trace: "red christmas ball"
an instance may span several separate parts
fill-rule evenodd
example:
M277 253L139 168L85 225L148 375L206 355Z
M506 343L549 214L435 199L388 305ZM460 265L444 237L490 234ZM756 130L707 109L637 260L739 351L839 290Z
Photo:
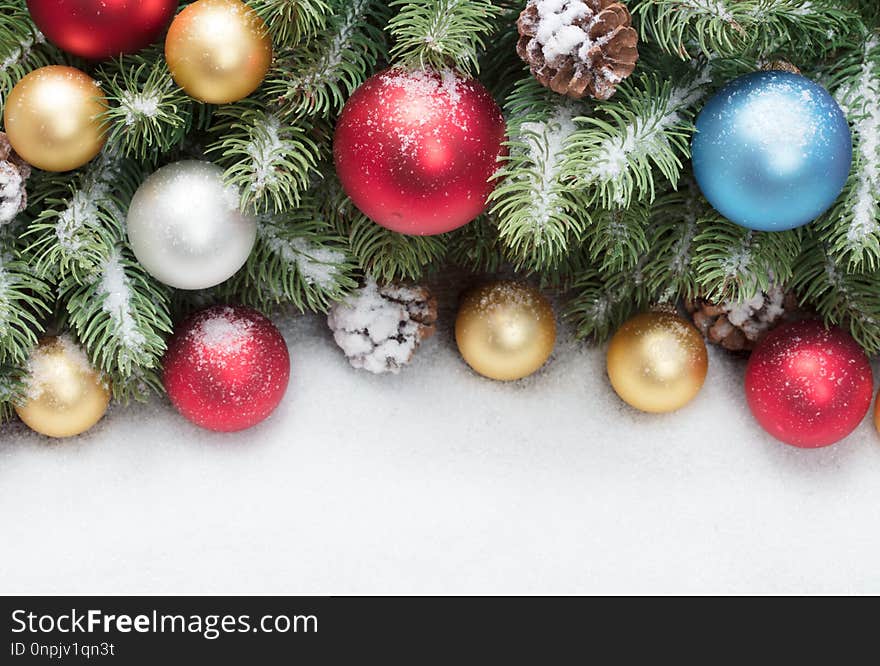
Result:
M84 58L99 60L137 51L158 40L169 24L178 6L178 0L27 0L28 9L36 25L50 41L65 51Z
M451 231L473 220L485 209L488 196L494 187L492 177L498 167L497 159L505 153L505 123L501 110L484 86L477 81L452 72L415 71L393 68L372 76L352 96L345 105L336 127L334 149L336 169L344 190L362 212L375 222L391 230L412 235L432 235Z
M277 407L286 391L290 374L290 360L286 343L278 330L266 317L248 308L236 306L214 306L195 314L178 327L170 341L164 360L164 386L172 402L180 413L195 424L211 430L228 432L246 429L266 419Z
M830 445L847 436L864 418L871 404L873 388L872 369L864 352L847 332L835 327L828 329L819 321L803 321L783 325L768 334L753 351L746 371L745 388L749 407L761 426L776 438L790 445L805 448L816 448Z

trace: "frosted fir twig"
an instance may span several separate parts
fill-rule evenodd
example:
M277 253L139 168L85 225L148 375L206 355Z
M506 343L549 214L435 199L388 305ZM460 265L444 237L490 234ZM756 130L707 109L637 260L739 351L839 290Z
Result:
M833 209L818 223L829 243L830 250L840 262L855 270L867 269L871 270L880 266L880 147L880 53L880 39L874 34L866 39L855 64L844 68L835 96L851 123L854 141L854 163L843 195Z
M508 124L510 154L504 159L496 177L499 183L490 198L491 212L497 224L499 239L518 266L536 270L558 262L568 248L572 238L580 234L591 219L585 208L578 205L579 193L571 187L572 175L571 158L567 150L569 141L578 128L573 118L586 110L583 105L556 97L548 98L543 91L535 91L531 80L517 88L512 97L522 106L522 97L535 94L541 108L520 114L510 113L514 119Z
M394 61L412 67L441 69L451 67L463 73L471 74L478 72L478 54L484 47L484 37L494 29L492 18L500 12L489 0L431 0L414 2L407 0L394 0L389 5L400 10L389 23L387 28L396 41L390 55Z
M366 79L385 49L384 34L370 21L371 17L383 17L387 9L376 0L336 0L333 5L334 11L328 26L307 49L297 46L280 54L276 65L268 76L266 85L267 95L276 100L283 116L329 116L339 111L352 93Z
M650 78L642 78L643 86L637 89L625 87L614 101L600 105L600 109L609 120L596 116L582 119L587 128L576 133L571 142L571 153L579 156L576 165L580 186L594 188L596 199L605 207L627 207L634 198L653 200L655 193L654 172L655 166L673 185L677 182L683 160L689 156L688 140L692 131L691 118L693 108L706 95L711 76L707 65L689 82L673 87L667 83L660 85Z
M242 210L252 209L261 212L279 213L294 208L299 204L301 195L309 186L319 160L321 149L308 135L306 129L290 122L283 122L275 115L254 107L241 104L224 108L217 112L218 123L211 129L217 140L207 148L208 154L218 154L218 162L226 168L225 181L240 191Z
M259 308L267 308L278 304L291 303L299 310L326 311L332 303L341 299L357 285L354 277L355 265L346 253L346 240L332 232L308 204L281 216L260 216L256 246L245 267L231 284L220 290L244 294L244 301Z
M127 395L134 391L135 385L123 386L134 374L142 377L148 372L156 373L165 347L164 338L171 330L167 290L150 278L133 258L129 249L121 244L112 247L106 259L89 283L80 283L70 278L62 280L59 286L59 296L66 304L69 327L75 331L94 364L113 378L117 395Z
M693 261L696 278L702 292L709 300L720 301L726 300L745 301L763 291L767 291L773 282L785 284L793 274L793 268L801 247L800 236L798 230L778 232L758 232L745 229L713 213L698 222L699 232L693 242L695 251Z
M47 284L34 276L25 262L0 250L0 364L12 362L19 363L24 361L42 329L41 319L50 310L50 290ZM0 235L0 242L5 238Z
M116 241L124 236L124 216L122 199L133 193L134 186L126 163L111 149L106 149L72 185L62 175L48 181L49 192L43 195L43 209L24 235L31 243L27 251L37 259L36 270L38 275L53 280L72 273L76 280L89 280L89 275L103 265Z
M48 45L44 36L33 23L23 3L5 4L0 9L0 106L1 108L6 95L20 78L34 69L55 62L60 62L61 58L54 48Z
M274 43L278 46L289 46L294 47L310 39L319 31L324 28L330 9L328 3L323 0L250 0L250 4L265 21Z
M644 0L636 5L633 11L640 19L641 36L643 40L655 42L667 52L688 60L694 54L689 52L693 46L706 56L712 57L719 56L726 57L768 54L774 44L790 45L788 50L809 51L819 55L835 47L841 40L858 29L858 16L848 8L829 0Z
M182 140L192 123L194 103L173 81L164 59L153 49L154 60L147 60L149 53L126 57L103 66L97 73L102 80L110 106L102 117L107 127L108 142L122 156L131 156L143 160L155 160L159 153L169 151Z

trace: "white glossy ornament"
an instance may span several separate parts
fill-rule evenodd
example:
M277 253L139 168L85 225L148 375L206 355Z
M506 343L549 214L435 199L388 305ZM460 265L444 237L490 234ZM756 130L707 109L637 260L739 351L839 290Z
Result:
M240 212L238 191L223 183L223 170L214 164L200 161L181 161L163 167L150 176L139 188L132 199L127 220L129 241L138 260L150 274L160 281L175 288L191 290L208 288L226 281L244 265L253 247L256 237L256 217Z

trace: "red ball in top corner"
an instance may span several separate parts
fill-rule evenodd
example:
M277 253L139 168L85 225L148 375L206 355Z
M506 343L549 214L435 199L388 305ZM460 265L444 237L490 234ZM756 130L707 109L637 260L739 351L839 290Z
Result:
M873 389L873 375L869 361L864 352L848 333L837 327L827 328L819 321L802 321L783 325L769 333L753 351L746 372L745 386L748 403L753 415L767 432L785 443L802 448L817 448L833 444L850 434L864 418L871 404Z
M195 424L214 431L229 432L245 429L260 423L274 411L284 396L290 378L290 360L287 346L280 332L266 317L251 309L238 306L214 306L195 314L178 327L170 341L164 360L163 383L170 399L180 413Z
M178 6L178 0L27 0L27 5L33 21L51 43L70 53L87 59L98 60L138 51L158 40L171 21Z
M346 193L367 217L389 230L412 235L433 235L451 231L473 220L485 209L488 197L494 187L493 175L499 166L498 158L505 154L505 123L501 110L486 88L477 81L451 71L412 71L401 68L392 68L370 77L348 100L339 119L334 136L334 157L338 176Z

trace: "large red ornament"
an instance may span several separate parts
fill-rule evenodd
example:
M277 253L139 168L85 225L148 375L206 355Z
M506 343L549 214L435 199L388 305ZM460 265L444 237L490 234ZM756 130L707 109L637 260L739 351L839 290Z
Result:
M50 41L65 51L85 58L97 60L135 52L158 40L169 24L178 6L178 0L27 0L28 9L36 25Z
M498 167L497 159L505 153L505 122L500 108L482 84L453 72L414 71L392 68L371 77L348 100L338 121L334 142L334 155L337 172L345 191L360 210L375 222L391 230L411 235L432 235L451 231L473 220L485 209L487 198L494 187L492 177Z
M171 340L164 361L164 386L171 400L180 413L195 424L211 430L229 432L248 428L266 419L279 404L286 390L290 374L290 361L286 343L278 330L266 317L248 308L233 306L215 306L197 313L179 326Z
M865 353L848 333L837 327L828 329L819 321L803 321L783 325L768 334L753 351L746 372L745 387L749 408L765 430L785 443L804 448L816 448L830 445L847 436L864 418L872 401L873 379L871 367Z

